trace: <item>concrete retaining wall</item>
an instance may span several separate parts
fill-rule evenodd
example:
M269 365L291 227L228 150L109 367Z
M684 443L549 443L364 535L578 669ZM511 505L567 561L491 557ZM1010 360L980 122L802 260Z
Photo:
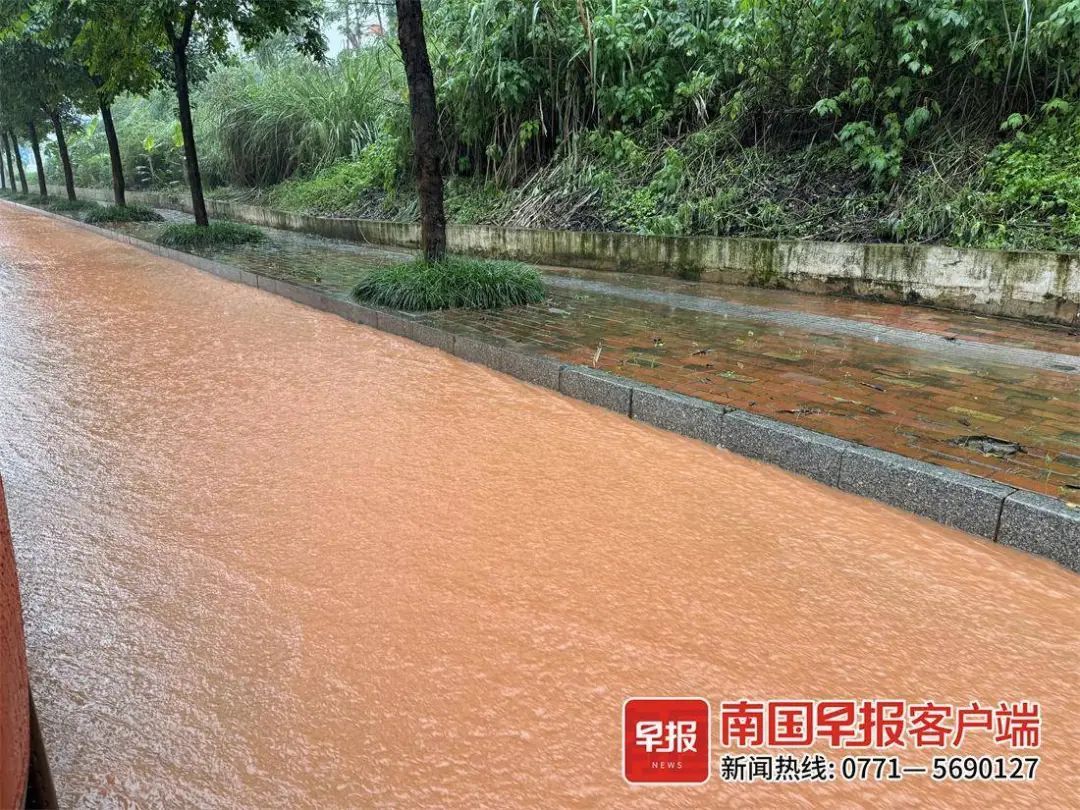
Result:
M810 293L839 293L892 301L917 302L981 313L1073 324L1080 322L1080 254L962 249L937 246L845 243L705 237L667 237L608 232L560 231L483 226L449 225L448 238L451 251L473 255L518 259L534 263L679 277L734 284L787 288ZM419 225L375 220L339 219L289 213L247 204L208 200L211 216L376 245L416 249L419 244ZM156 206L190 209L183 195L128 191L129 199ZM79 193L90 199L111 200L109 190L87 189Z
M858 444L588 368L568 364L512 346L497 346L430 326L406 314L371 308L299 285L263 276L34 208L13 203L23 209L39 213L195 267L228 280L256 287L355 322L387 331L657 427L693 438L928 518L963 531L1046 557L1080 573L1080 512L1057 499Z

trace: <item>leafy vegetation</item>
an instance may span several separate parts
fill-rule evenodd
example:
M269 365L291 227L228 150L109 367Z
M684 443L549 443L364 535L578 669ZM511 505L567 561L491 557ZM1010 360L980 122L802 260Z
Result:
M956 228L956 241L966 244L1000 247L1020 246L1035 249L1052 249L1080 244L1080 110L1064 115L1049 114L1038 127L1016 133L1013 139L1000 145L990 153L984 173L984 184L971 198L973 215Z
M929 242L995 247L1080 248L1075 165L1080 136L1080 1L1001 3L988 0L758 0L535 0L443 0L424 7L440 109L447 215L458 222L663 233ZM418 216L403 71L395 37L365 33L373 13L370 4L334 0L328 7L351 47L338 58L316 63L297 53L293 33L251 39L263 43L246 55L216 50L200 63L198 43L192 46L193 126L204 174L215 195L319 214L415 220ZM118 90L110 96L125 176L133 187L178 189L185 184L183 140L173 88L145 86L146 60L125 87L107 49L97 49L98 66ZM94 116L68 138L77 185L109 183L110 163L102 124ZM54 144L44 143L50 180L60 180ZM18 93L6 104L9 120L29 108ZM93 95L78 108L94 113ZM392 14L377 21L393 31Z
M365 149L377 140L385 118L394 112L394 103L400 105L400 97L394 95L394 82L387 82L388 53L371 50L345 55L332 64L317 64L271 45L258 59L221 69L201 89L197 97L209 173L227 183L242 186L270 186L299 173L309 176L348 156L362 156Z
M441 262L430 262L420 259L371 271L362 278L353 291L353 296L357 301L408 311L426 311L455 308L494 309L544 301L544 289L540 274L533 268L517 262L485 260L447 255Z
M166 226L157 238L158 243L164 246L184 251L203 250L259 242L265 239L265 233L257 227L238 223L220 222L212 222L207 226L185 223L176 223Z
M56 213L80 215L97 209L101 207L96 202L82 200L56 199L48 202L44 205L46 210Z
M87 211L84 217L86 223L96 224L135 222L151 222L162 221L163 217L151 208L139 204L98 206Z

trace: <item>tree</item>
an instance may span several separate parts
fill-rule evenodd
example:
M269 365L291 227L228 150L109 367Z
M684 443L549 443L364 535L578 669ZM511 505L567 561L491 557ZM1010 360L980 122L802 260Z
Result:
M57 147L62 166L66 195L70 201L76 200L76 193L72 166L66 140L63 122L64 112L58 105L49 109L50 120L52 124L57 143Z
M40 78L43 66L40 59L40 50L27 37L10 35L5 28L6 35L0 43L0 66L5 80L0 90L0 111L12 142L16 144L14 132L22 130L29 135L38 175L38 183L41 196L47 196L43 165L41 161L37 124L42 115L40 96ZM16 145L16 153L23 193L27 193L24 171L20 154Z
M28 46L37 50L40 69L36 72L35 83L41 107L54 131L68 199L74 201L76 197L73 172L65 134L65 122L79 124L76 110L79 105L100 109L89 75L83 66L72 61L64 44L53 40L44 24L48 21L43 19Z
M96 31L91 66L98 64L118 42L116 34L134 26L136 34L120 62L141 71L155 68L152 57L156 49L161 48L169 55L170 65L157 73L171 82L176 95L185 156L186 171L196 223L201 226L208 225L208 221L191 110L191 56L195 42L210 60L223 58L229 51L229 34L234 31L244 46L250 48L279 32L295 36L297 48L319 59L325 52L325 41L320 28L322 0L250 0L240 3L223 0L83 0L93 10L94 18L89 27Z
M407 78L421 220L421 238L425 259L430 262L442 261L446 252L446 224L443 200L443 182L440 163L440 148L434 83L423 26L423 16L420 0L396 0L398 35Z
M58 49L57 63L65 67L67 97L76 108L86 110L97 109L100 114L109 152L114 203L122 206L126 204L125 182L119 142L111 112L112 101L122 93L142 94L152 87L158 76L152 64L152 44L141 41L135 19L129 17L125 0L39 0L31 4L40 40ZM65 183L70 169L69 165L65 170ZM68 195L74 193L72 181Z
M10 139L12 152L14 153L22 194L27 196L28 192L28 187L18 141L13 131L9 129L6 136Z
M39 196L44 197L48 197L48 192L43 162L41 157L40 144L37 127L33 117L28 120L27 127L28 133L30 137L32 153L35 161L35 167L39 189Z
M16 190L14 169L10 145L6 132L0 132L0 140L2 138L4 155L6 158L8 179L10 180L10 187L13 192Z
M99 103L99 109L109 151L114 202L117 205L122 206L126 205L125 180L119 142L111 112L111 102L106 100L108 98L104 92L99 89L98 93Z

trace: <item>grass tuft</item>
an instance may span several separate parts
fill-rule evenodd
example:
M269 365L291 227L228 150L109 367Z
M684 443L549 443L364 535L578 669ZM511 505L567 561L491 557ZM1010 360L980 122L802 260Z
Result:
M44 205L45 209L51 212L65 214L78 214L91 211L101 207L95 202L84 200L70 200L65 198L51 200Z
M151 208L137 204L121 206L116 205L100 206L88 211L84 218L87 223L94 224L129 222L152 222L163 221L163 217Z
M425 311L455 308L490 309L541 302L544 298L544 287L539 271L520 262L487 260L449 256L439 262L431 263L419 258L412 261L370 271L355 287L352 294L357 301L408 311Z
M230 222L214 222L205 227L192 224L170 224L162 232L156 241L163 246L181 250L193 250L226 247L263 241L266 237L264 232L255 226Z

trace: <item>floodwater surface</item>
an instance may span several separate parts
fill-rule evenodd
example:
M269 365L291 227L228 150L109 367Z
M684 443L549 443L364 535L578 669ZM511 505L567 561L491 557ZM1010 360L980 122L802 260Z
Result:
M23 588L32 679L62 803L67 807L594 806L912 804L1067 806L1077 797L1079 579L1057 566L558 396L424 347L222 280L41 217L0 205L0 453ZM895 784L731 785L717 777L701 788L634 789L620 778L620 709L631 695L700 695L715 702L744 698L899 698L954 703L1035 700L1043 707L1043 761L1034 784L939 784L918 776ZM961 753L1009 754L1009 750L978 738ZM904 758L925 765L938 751L907 751Z

